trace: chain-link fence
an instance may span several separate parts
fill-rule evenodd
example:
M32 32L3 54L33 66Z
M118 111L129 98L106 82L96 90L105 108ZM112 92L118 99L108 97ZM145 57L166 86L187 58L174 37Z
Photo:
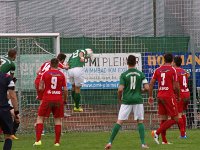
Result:
M72 53L75 49L91 47L99 57L89 63L94 67L99 68L99 73L96 69L96 76L103 78L109 77L113 77L121 72L109 72L104 76L102 70L105 66L98 66L98 60L105 58L105 64L110 68L115 68L116 64L122 67L126 66L123 55L125 53L137 53L142 65L141 67L149 80L154 69L163 63L162 53L171 52L175 55L181 55L184 62L182 66L190 72L190 89L192 94L189 108L187 113L188 117L187 125L192 128L196 128L200 126L198 96L200 84L199 75L200 70L199 35L200 31L198 9L200 2L197 0L125 0L94 0L69 0L65 1L63 0L55 1L51 0L35 1L22 0L10 1L0 0L1 9L0 10L0 32L5 33L52 32L57 32L61 33L61 51L67 53ZM110 84L108 88L102 87L84 87L82 91L82 107L86 110L82 113L76 113L72 112L73 102L70 97L69 103L66 109L67 118L63 119L64 125L63 131L76 130L83 131L106 130L110 129L115 121L117 116L117 107L116 86ZM35 120L31 119L36 117L36 107L38 104L35 100L35 89L30 90L32 91L21 93L25 95L21 97L22 107L33 111L34 115L27 117L26 126L33 126ZM146 113L146 119L145 123L148 128L153 128L159 125L156 106L152 111L146 102L148 96L144 95L144 101ZM9 48L11 44L2 39L0 43L1 49L1 53L5 53L5 48ZM47 50L52 51L52 40L41 42ZM124 129L134 128L132 118L125 123ZM34 78L29 78L26 82L33 83ZM29 129L24 127L23 131L31 132ZM46 129L51 131L52 127L47 126ZM90 68L90 73L86 74L89 76L93 73ZM28 44L31 48L34 45ZM113 54L113 56L108 55Z

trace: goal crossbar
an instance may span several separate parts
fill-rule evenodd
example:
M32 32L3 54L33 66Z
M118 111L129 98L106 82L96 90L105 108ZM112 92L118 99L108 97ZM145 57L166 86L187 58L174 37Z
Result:
M15 38L24 38L39 37L53 37L55 38L54 42L54 46L56 53L56 54L60 53L60 33L0 33L0 37L4 37Z

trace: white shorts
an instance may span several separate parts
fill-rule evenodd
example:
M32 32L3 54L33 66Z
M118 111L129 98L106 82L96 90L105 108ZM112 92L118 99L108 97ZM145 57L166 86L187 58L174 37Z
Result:
M84 82L84 69L81 67L78 67L70 69L68 71L68 77L71 84L75 84L75 86L82 86L82 85Z
M128 120L128 118L131 112L133 111L134 115L134 120L144 120L144 108L143 104L128 105L122 104L120 108L120 110L118 116L118 120Z

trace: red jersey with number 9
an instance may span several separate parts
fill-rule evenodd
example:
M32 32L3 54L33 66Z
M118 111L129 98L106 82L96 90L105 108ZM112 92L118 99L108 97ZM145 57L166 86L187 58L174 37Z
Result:
M64 74L60 71L59 70L51 69L47 71L46 71L42 76L41 80L44 81L44 91L42 100L47 101L62 101L62 88L65 87L66 87L66 82Z
M41 77L44 73L45 72L49 70L50 68L50 61L48 61L44 63L43 62L42 66L41 66L36 78L36 79L40 79ZM63 69L64 67L64 65L63 64L59 62L58 67L58 69Z
M170 65L164 65L156 69L153 75L153 79L157 80L158 82L158 96L161 95L165 94L169 96L170 94L174 94L174 90L173 83L178 81L177 76L177 74L175 68Z

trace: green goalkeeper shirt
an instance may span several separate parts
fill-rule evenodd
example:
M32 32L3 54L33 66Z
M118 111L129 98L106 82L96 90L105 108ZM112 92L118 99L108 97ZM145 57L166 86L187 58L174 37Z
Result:
M130 68L125 72L121 74L120 79L120 85L123 85L124 87L124 88L122 96L122 104L130 105L133 104L141 104L143 103L142 94L141 96L141 91L143 84L148 83L146 78L145 77L144 73L134 68Z
M8 72L13 73L14 73L15 69L15 65L13 61L8 57L2 57L1 59L1 63L0 72L6 73L10 73Z
M82 49L78 50L77 50L73 53L72 54L69 59L68 63L69 67L69 69L77 67L83 67L85 64L85 62L82 62L80 61L81 57L80 59L79 55L81 52L85 55L83 55L84 58L87 52L85 51L87 50L80 50Z

